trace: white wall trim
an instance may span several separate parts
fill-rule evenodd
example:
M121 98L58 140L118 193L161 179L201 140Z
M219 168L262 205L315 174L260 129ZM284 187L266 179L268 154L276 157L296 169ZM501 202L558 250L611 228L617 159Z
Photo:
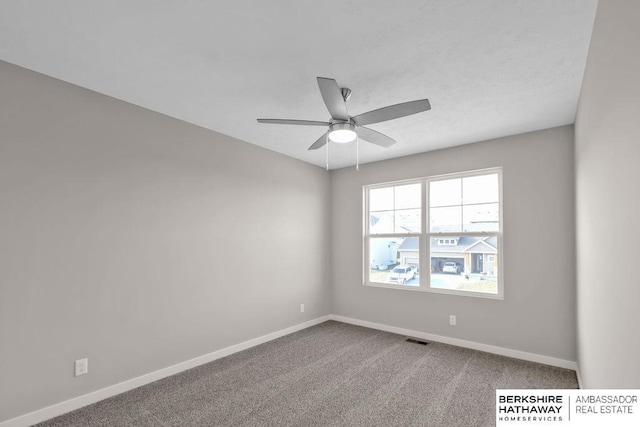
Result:
M424 332L407 329L356 319L338 315L330 315L331 320L337 321L384 331L447 344L481 351L514 358L554 366L577 371L577 363L573 361L516 350L464 340L442 336Z
M0 422L0 427L25 427L45 421L91 404L167 377L247 349L330 320L361 326L384 331L491 353L568 369L576 370L579 387L583 388L577 362L542 355L464 340L372 322L331 314L314 319L259 337L206 354L129 380L31 412L5 421Z
M579 389L585 389L584 384L582 380L579 363L578 365L577 363L576 373L578 384Z
M61 415L105 399L164 378L210 362L235 353L273 340L292 333L305 329L331 319L329 314L315 319L311 320L262 336L203 355L123 382L40 409L11 419L0 422L0 427L20 427L33 425Z

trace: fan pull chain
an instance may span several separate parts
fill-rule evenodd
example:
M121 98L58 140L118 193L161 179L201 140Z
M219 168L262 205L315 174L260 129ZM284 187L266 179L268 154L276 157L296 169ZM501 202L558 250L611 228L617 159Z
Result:
M359 137L356 133L356 171L360 172L359 171Z
M328 172L329 168L329 141L330 143L329 137L327 132L326 143L326 169Z

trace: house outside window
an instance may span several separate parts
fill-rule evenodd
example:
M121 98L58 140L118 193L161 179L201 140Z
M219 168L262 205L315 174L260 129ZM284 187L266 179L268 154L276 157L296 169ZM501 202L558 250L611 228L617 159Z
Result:
M438 239L438 244L441 245L456 245L458 239Z
M503 292L501 269L502 214L501 167L484 170L424 178L400 182L372 185L364 187L365 213L364 247L365 251L364 285L368 285L496 298L502 298Z

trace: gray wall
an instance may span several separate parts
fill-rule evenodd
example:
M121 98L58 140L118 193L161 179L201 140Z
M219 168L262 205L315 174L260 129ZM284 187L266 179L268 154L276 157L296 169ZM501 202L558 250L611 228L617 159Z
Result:
M330 313L329 281L329 174L322 169L195 126L4 63L0 61L0 346L0 421ZM89 357L89 375L73 378L73 360ZM300 303L306 303L306 313L300 313Z
M360 173L351 168L334 171L331 176L332 212L332 259L333 309L336 314L373 322L570 360L576 360L575 337L575 280L573 126L567 126L360 166ZM362 185L490 167L503 166L504 218L504 301L497 300L362 286ZM457 314L457 327L448 326L448 314Z
M640 278L637 267L640 257L640 128L639 122L640 108L640 3L636 0L617 0L613 1L600 1L596 17L576 122L577 251L578 297L578 359L584 386L591 388L640 388L640 342L638 330L640 323ZM608 253L627 254L624 258L607 256Z

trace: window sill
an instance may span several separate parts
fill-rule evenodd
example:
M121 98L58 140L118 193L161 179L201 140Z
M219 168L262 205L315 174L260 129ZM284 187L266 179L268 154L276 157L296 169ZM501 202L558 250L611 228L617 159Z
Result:
M372 287L401 290L406 291L413 291L434 293L458 296L489 299L500 300L504 300L504 294L492 294L480 292L464 291L460 291L445 289L430 288L425 286L415 285L398 285L390 283L370 282L365 282L362 286Z

